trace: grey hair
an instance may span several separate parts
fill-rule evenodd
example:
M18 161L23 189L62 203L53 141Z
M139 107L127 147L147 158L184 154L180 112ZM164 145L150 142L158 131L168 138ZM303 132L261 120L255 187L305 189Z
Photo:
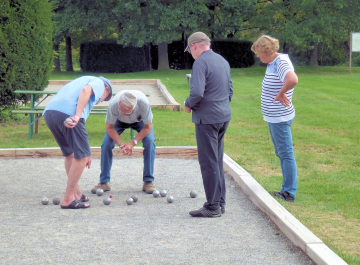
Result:
M134 109L137 103L137 99L135 95L129 92L125 92L120 96L119 101L119 105L121 101L125 106L132 107L133 110Z

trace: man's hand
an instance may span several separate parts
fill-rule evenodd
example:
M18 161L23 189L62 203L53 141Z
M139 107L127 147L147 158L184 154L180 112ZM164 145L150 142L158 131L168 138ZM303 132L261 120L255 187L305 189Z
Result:
M92 161L91 157L90 157L86 165L87 168L90 169Z
M125 143L119 146L121 148L121 152L125 154L126 155L131 156L133 153L134 147L135 145L133 141L132 141Z
M290 101L285 93L280 93L274 98L273 102L278 101L276 100L280 101L280 103L286 107L290 106Z
M187 113L191 113L191 108L190 108L185 105L184 106L184 111Z
M76 116L71 116L69 117L73 122L66 123L64 120L64 125L69 128L74 128L77 124L80 118L79 116L75 115Z

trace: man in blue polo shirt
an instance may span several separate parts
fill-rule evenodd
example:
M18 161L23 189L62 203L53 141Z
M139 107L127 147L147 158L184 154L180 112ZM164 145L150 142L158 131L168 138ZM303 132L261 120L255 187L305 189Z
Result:
M47 125L53 134L65 158L65 167L68 178L66 190L61 205L61 209L77 209L90 207L90 204L83 204L89 200L82 192L78 184L80 178L85 167L91 168L91 152L87 132L85 126L85 122L89 115L91 110L94 105L103 101L109 101L112 96L112 86L109 80L102 77L84 76L74 80L63 87L47 105L43 113ZM71 122L65 122L66 118L71 118Z

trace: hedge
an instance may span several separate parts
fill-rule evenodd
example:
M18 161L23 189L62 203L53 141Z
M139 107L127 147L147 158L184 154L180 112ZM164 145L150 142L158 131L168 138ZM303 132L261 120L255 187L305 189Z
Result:
M116 40L102 40L100 41L95 41L82 43L80 46L80 66L82 71L91 72L121 73L128 72L138 72L147 70L147 65L146 61L145 48L131 47L124 47L123 45L117 44Z
M15 105L17 99L26 100L26 96L15 95L12 91L19 90L43 90L48 85L48 81L52 68L53 61L52 38L53 25L51 20L52 12L52 8L48 0L8 0L0 2L0 45L1 49L0 54L0 112Z
M82 43L80 47L80 64L82 71L91 72L105 72L109 73L116 72L116 73L148 71L148 61L146 47L125 47L116 43L116 40L103 40L99 41L95 41ZM255 64L254 54L251 50L252 42L228 39L226 40L212 40L211 47L213 50L223 56L229 63L231 68L240 68L249 67ZM170 69L191 69L194 60L189 53L184 53L184 45L182 41L178 40L168 44L169 65ZM151 59L152 69L158 69L158 47L151 44Z

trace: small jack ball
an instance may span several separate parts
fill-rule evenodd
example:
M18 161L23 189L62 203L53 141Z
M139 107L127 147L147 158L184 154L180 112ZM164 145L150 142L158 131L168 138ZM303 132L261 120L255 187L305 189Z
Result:
M109 194L109 198L112 198L114 196L110 195Z
M56 197L54 198L53 199L53 203L54 205L58 205L60 202L60 198Z
M170 203L174 202L174 197L172 196L168 196L167 199L168 203Z
M126 202L128 205L134 204L132 203L134 202L132 198L131 197L127 199Z
M195 198L197 196L197 192L194 190L193 189L190 193L190 196L191 198Z
M138 200L138 196L136 195L132 195L131 197L133 200L133 202L137 202Z
M73 122L72 119L68 118L65 120L66 125L67 124L70 122L71 124Z
M167 191L166 190L162 190L160 193L161 196L164 197L167 195Z
M154 190L156 191L153 191L153 196L155 197L159 197L160 194L158 190Z
M47 197L43 197L42 200L41 200L43 205L47 205L49 201Z
M99 188L96 190L96 194L99 196L103 195L103 189Z
M109 205L111 202L111 198L107 197L103 199L103 201L105 205Z

